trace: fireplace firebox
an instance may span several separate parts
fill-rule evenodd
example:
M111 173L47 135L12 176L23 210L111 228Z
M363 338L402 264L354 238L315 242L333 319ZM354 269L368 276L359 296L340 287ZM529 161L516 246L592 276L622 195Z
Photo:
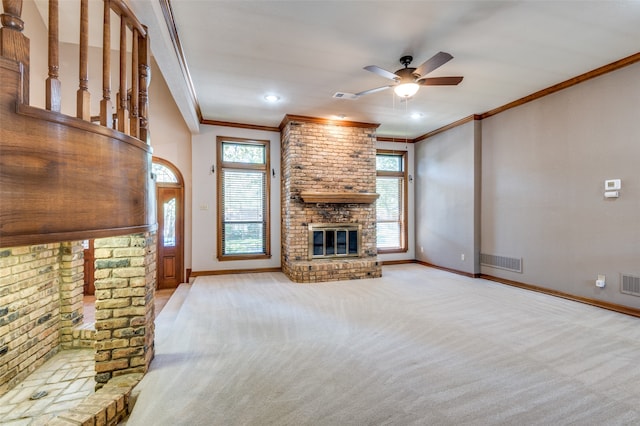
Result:
M360 257L361 235L361 230L362 226L359 224L308 224L309 234L309 260L323 258L354 257Z

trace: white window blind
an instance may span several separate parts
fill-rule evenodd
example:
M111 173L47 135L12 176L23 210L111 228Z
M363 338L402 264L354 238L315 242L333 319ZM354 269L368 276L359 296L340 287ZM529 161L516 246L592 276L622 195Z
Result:
M224 254L258 254L265 253L266 242L265 201L266 194L265 175L264 171L255 171L233 170L223 169L223 198L222 202L223 210L223 235L222 235Z

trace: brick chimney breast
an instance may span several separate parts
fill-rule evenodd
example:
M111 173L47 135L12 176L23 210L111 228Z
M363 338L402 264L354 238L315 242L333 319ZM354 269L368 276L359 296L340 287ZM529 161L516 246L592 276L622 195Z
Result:
M282 270L294 282L307 283L381 277L381 266L377 259L376 238L376 219L375 202L361 202L364 198L376 192L376 162L375 131L378 124L343 122L336 124L318 119L286 116L281 127L282 208ZM350 224L360 225L360 244L358 257L341 257L310 259L309 224L331 225ZM305 202L301 192L324 193L339 198L341 202Z

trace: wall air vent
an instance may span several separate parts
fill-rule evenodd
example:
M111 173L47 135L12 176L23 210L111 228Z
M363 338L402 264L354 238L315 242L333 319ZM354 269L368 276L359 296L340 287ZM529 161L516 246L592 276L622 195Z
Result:
M480 261L481 265L487 266L495 268L502 269L514 272L522 273L522 258L514 258L481 253L480 256Z
M621 274L621 293L638 296L640 296L640 276L636 276L625 274Z

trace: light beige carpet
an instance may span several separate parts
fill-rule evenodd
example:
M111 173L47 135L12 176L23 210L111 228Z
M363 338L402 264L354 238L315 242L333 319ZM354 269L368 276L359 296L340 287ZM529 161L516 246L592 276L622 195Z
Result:
M466 278L418 265L384 266L383 278L310 285L291 284L280 272L197 278L179 311L171 313L171 302L163 312L170 320L159 318L156 354L151 370L139 385L139 399L126 425L569 425L640 425L640 319L483 280Z

